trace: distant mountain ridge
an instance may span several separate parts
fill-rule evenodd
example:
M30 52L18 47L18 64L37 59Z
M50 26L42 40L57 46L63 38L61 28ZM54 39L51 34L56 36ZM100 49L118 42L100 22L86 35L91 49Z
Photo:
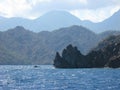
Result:
M115 30L117 31L118 30L119 32L120 28L120 24L119 26L120 22L120 10L115 13L110 17L101 22L96 23L92 23L88 22L83 24L83 26L85 26L95 32L99 32L98 33L106 31Z
M69 44L71 44L78 47L79 50L84 54L88 53L90 50L96 46L98 42L107 37L114 34L119 34L120 32L114 32L116 31L110 32L112 33L107 32L100 34L96 34L85 27L79 26L74 25L74 26L62 28L51 32L46 31L38 32L40 33L35 33L24 28L20 26L18 26L12 29L2 32L0 32L0 56L1 56L0 60L0 64L53 64L53 58L55 57L55 53L58 51L60 52Z
M88 28L94 32L100 33L101 32L109 30L120 30L120 10L107 19L103 21L98 23L94 23L90 21L84 20L86 21L83 21L73 15L68 12L64 11L52 11L47 13L40 17L36 19L32 20L21 18L16 17L10 18L6 18L0 17L0 31L4 31L17 26L21 26L25 27L25 28L35 32L46 31L52 31L56 29L58 29L64 27L68 27L74 25L81 25L87 28Z
M74 16L68 12L64 11L53 11L49 12L38 18L37 19L31 20L28 19L15 17L11 18L2 18L1 16L0 26L0 30L3 31L4 31L8 29L13 28L17 26L22 26L30 30L35 32L46 31L50 31L64 27L67 27L73 25L78 25L80 22L79 18L78 18Z

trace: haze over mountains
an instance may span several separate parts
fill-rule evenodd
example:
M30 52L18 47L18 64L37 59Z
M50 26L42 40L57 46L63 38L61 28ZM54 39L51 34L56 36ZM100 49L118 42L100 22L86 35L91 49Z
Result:
M49 12L38 18L33 20L30 20L22 18L15 17L11 18L8 18L0 17L0 64L52 64L56 51L61 52L67 45L72 44L73 46L77 46L78 48L82 53L82 54L86 54L93 48L102 40L109 36L114 35L120 34L120 10L117 12L109 18L103 21L104 22L95 23L88 21L83 21L69 13L65 11L53 11ZM114 31L117 30L119 31ZM100 34L95 34L98 33Z
M98 23L94 23L89 21L83 21L69 13L70 12L62 11L52 11L47 13L40 17L36 19L32 20L21 18L16 17L10 18L8 18L0 17L0 31L4 31L17 26L21 26L25 27L25 28L35 32L46 31L52 31L56 29L62 28L63 27L67 27L73 25L81 25L87 28L88 28L94 32L98 33L108 30L120 30L120 24L119 26L120 20L120 10L107 19L103 21Z
M45 31L44 31L37 33L32 32L20 26L15 27L17 28L10 29L6 31L2 32L0 32L0 64L52 64L55 56L55 54L58 50L60 53L63 49L65 47L69 44L71 44L78 47L79 50L84 54L88 53L90 50L96 46L98 42L107 37L114 34L120 34L120 32L116 31L106 32L100 34L96 34L85 27L79 26L74 25L74 26L63 28L51 32Z

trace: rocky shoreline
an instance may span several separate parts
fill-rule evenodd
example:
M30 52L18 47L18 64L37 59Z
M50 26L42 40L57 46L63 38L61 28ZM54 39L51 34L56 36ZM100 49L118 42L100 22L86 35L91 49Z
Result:
M106 67L115 68L119 68L120 66L120 35L116 35L118 36L111 36L108 38L99 43L97 47L92 50L86 55L81 54L81 52L76 48L78 47L73 47L71 44L66 47L67 48L63 50L61 56L57 51L54 61L54 66L57 68L102 68Z

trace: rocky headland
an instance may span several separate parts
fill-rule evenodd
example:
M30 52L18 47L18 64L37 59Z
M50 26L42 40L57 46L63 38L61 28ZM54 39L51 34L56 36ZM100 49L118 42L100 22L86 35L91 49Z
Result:
M86 55L81 54L81 52L77 49L78 48L71 45L71 44L66 47L67 48L63 50L61 56L57 51L54 61L54 66L57 68L101 68L106 67L115 68L119 68L120 66L120 35L116 35L118 36L111 36L108 38L99 43L97 47L93 49Z

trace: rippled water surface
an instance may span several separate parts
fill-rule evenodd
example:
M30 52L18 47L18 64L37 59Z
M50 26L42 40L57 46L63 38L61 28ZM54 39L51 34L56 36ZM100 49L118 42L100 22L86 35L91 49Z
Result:
M46 65L35 67L31 65L29 66L14 66L7 65L3 66L0 66L0 90L120 90L120 69L106 69L108 68L102 69L56 69L51 66L47 65Z

